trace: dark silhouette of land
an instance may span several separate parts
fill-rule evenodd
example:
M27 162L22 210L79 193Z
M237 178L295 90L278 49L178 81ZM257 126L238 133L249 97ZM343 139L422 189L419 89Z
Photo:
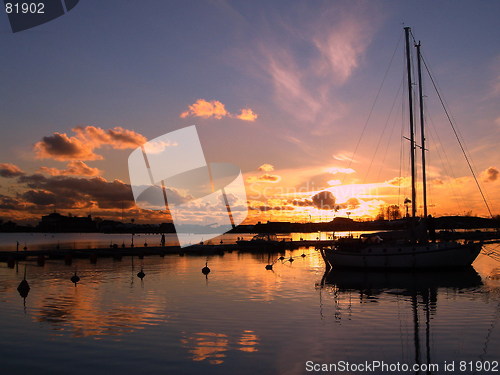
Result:
M149 224L140 224L132 222L124 222L113 220L105 220L98 218L94 218L90 215L82 217L68 215L66 216L56 212L43 216L37 226L23 226L10 221L4 222L0 221L0 232L7 232L83 233L176 233L173 223ZM388 220L358 221L349 218L337 217L331 221L318 223L269 222L246 225L239 225L229 233L303 233L326 232L355 231L401 230L406 228L406 219ZM500 227L500 216L492 219L470 216L443 216L434 219L434 225L437 230L472 229L492 229ZM219 227L198 225L183 225L181 231L187 233L219 233Z

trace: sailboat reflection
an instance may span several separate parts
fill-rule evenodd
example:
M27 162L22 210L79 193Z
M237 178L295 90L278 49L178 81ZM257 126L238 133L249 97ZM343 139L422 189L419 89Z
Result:
M436 314L438 298L438 293L453 291L459 293L470 292L483 285L481 278L472 266L465 269L445 271L387 272L355 270L330 270L325 272L321 281L320 288L332 290L336 306L335 319L339 321L343 318L342 309L339 305L341 299L348 296L349 306L347 310L351 315L352 296L358 294L360 303L373 302L393 297L397 299L406 301L411 306L413 326L414 363L419 365L424 364L428 365L432 363L431 352L431 324L432 316ZM432 371L417 371L416 373L432 374ZM421 332L425 328L425 336L422 341ZM424 345L426 350L422 350Z

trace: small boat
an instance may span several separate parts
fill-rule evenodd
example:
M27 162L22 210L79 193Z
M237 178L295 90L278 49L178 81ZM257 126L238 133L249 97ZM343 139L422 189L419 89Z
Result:
M411 217L406 217L407 230L401 235L385 239L378 235L366 235L359 238L340 238L332 247L319 249L328 268L394 269L428 269L461 268L470 266L482 249L482 242L462 241L448 241L436 242L435 230L432 217L427 215L426 179L424 120L422 103L423 99L422 88L420 42L414 45L417 49L418 76L420 103L420 122L421 144L417 146L415 140L415 129L413 116L412 77L410 45L410 28L405 26L406 46L406 59L408 82L410 140L411 144L410 150L412 198L406 201L411 204L412 210ZM416 164L415 155L416 147L420 147L422 151L423 219L416 217Z
M283 238L279 239L277 235L273 233L259 233L249 240L239 240L236 242L239 247L243 248L264 249L262 250L273 249L283 249L287 243L286 244L287 239Z

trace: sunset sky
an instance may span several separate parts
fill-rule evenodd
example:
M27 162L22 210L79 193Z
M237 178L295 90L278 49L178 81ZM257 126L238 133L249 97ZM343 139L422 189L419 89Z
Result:
M500 214L500 56L499 1L152 1L135 2L84 0L66 15L32 29L12 34L6 15L0 16L0 48L3 57L0 69L0 219L30 222L52 211L119 219L147 222L165 222L165 213L136 208L131 194L127 160L132 150L150 139L190 125L196 124L207 162L230 162L243 170L248 200L248 223L271 220L304 221L324 221L350 213L351 218L374 218L382 205L399 204L402 211L404 198L410 196L408 175L407 106L404 90L403 26L410 26L416 39L422 41L422 50L468 152L493 214ZM462 153L429 81L425 85L429 172L430 211L433 215L466 214L489 216ZM317 207L321 197L336 207L337 211Z

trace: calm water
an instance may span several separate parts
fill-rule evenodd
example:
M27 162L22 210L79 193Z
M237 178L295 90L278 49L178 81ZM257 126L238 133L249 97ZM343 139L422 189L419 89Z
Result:
M443 363L447 361L500 361L500 264L481 254L473 269L459 273L395 274L334 272L325 277L323 261L314 249L301 249L293 251L294 263L277 261L272 272L264 269L268 256L234 252L207 258L211 272L206 279L201 272L207 257L183 256L147 257L142 260L125 257L120 261L100 258L96 265L80 258L68 266L59 260L48 260L42 268L34 262L22 262L12 270L0 263L0 309L2 374L135 374L306 374L306 361L334 363L341 360L353 363L376 360L392 363ZM24 302L16 289L23 276L25 266L31 290ZM69 279L76 270L81 279L76 288ZM146 275L142 281L136 275L142 268Z

